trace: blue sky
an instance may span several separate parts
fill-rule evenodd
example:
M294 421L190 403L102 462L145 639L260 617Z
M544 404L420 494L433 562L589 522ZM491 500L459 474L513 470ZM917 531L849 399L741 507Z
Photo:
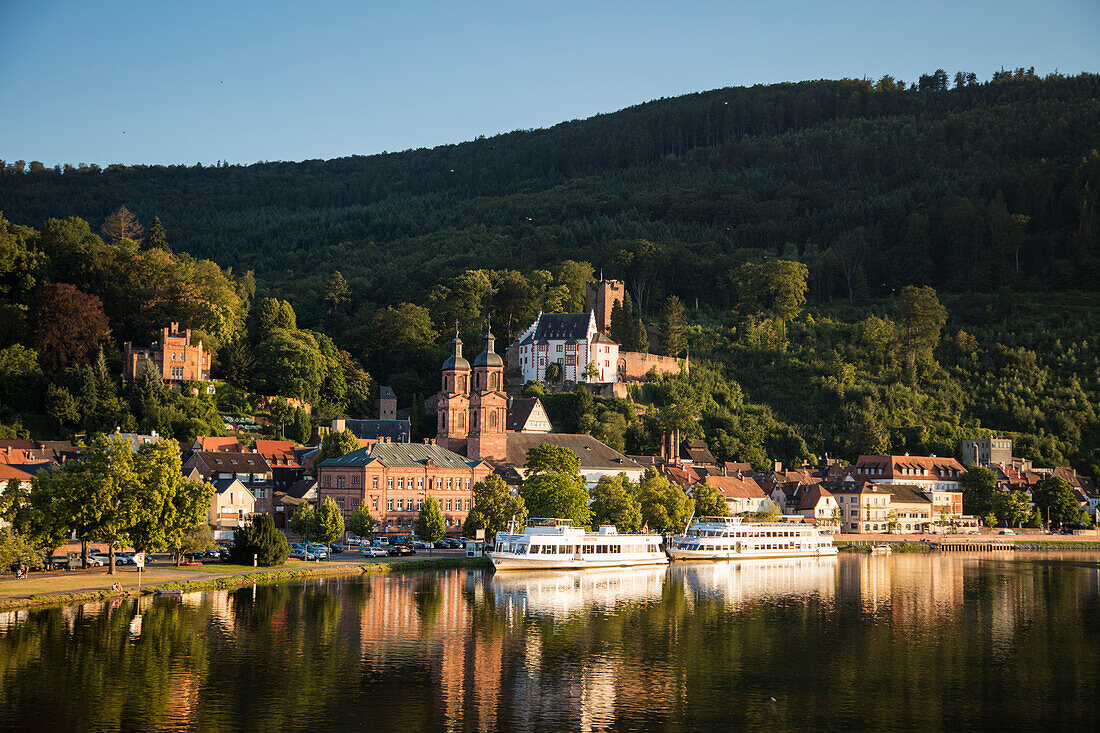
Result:
M703 2L476 2L230 2L0 0L0 159L68 163L201 163L328 158L443 144L608 112L651 99L726 86L821 78L893 76L910 81L937 68L974 71L984 80L1000 67L1034 66L1038 72L1100 72L1100 2L1093 0L970 2L809 2L794 0Z

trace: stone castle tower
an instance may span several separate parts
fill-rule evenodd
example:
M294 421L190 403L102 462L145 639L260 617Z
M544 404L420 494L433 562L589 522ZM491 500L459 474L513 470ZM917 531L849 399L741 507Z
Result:
M625 288L623 282L618 280L604 280L601 272L601 280L586 283L585 312L591 312L595 314L597 328L603 333L610 331L611 315L615 301L620 303L624 300Z
M487 329L484 351L476 357L472 368L462 354L462 343L456 333L453 353L442 366L442 388L437 401L437 444L450 450L461 453L472 459L505 460L507 453L506 425L507 421L507 399L504 389L503 360L495 351L495 336Z
M437 444L449 450L461 453L466 446L468 431L470 374L471 370L470 364L462 355L462 342L457 333L453 342L453 354L442 365L442 385L437 404Z

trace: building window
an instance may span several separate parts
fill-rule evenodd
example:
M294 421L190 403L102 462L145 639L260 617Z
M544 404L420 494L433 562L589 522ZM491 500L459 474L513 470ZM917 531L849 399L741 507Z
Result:
M379 486L379 479L376 475L372 480L372 487L374 490L378 490Z
M392 477L388 477L388 487L389 491L394 489L394 478Z
M416 504L417 510L418 512L422 510L423 506L423 499L418 499Z
M394 509L394 500L392 499L387 499L387 511L393 511Z
M423 477L418 477L417 480L417 489L419 490L423 490L424 484L424 482Z
M471 500L466 498L465 503L465 509L467 512L471 510Z
M467 491L469 491L471 487L471 479L466 477L465 482L465 487Z
M345 477L341 475L337 477L337 484L336 489L345 489Z
M397 488L403 490L405 487L405 481L404 477L399 477L397 480Z
M563 351L563 345L559 344L560 345L557 345L556 350L559 354L560 353Z
M372 505L372 509L376 511L378 510L378 499L379 498L371 496Z

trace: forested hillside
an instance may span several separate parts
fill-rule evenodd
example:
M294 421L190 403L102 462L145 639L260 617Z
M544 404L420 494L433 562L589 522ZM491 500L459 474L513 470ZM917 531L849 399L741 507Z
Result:
M980 84L973 75L935 72L910 85L892 79L823 81L723 89L643 104L611 114L434 149L323 161L208 167L2 165L0 209L11 224L8 238L27 242L5 254L6 299L24 316L35 303L32 280L68 282L101 298L115 338L141 334L168 313L145 308L125 284L143 282L134 265L163 260L120 242L113 258L128 276L115 279L96 262L94 234L65 217L82 217L95 229L123 204L147 225L159 216L173 260L173 284L201 271L232 317L222 323L181 295L179 319L220 338L215 367L245 386L271 389L276 375L261 375L254 361L264 339L245 327L252 291L288 300L297 318L279 332L319 331L308 338L333 373L358 374L353 358L408 397L434 391L438 359L456 318L469 340L489 316L505 340L536 311L578 309L585 278L594 270L626 280L637 318L656 326L670 295L686 305L686 342L700 367L691 398L672 384L638 396L654 405L651 422L637 421L622 406L586 403L555 407L568 423L634 450L646 449L677 399L698 408L721 457L798 459L813 451L852 457L860 451L892 448L954 453L959 437L987 428L1012 434L1031 458L1100 470L1100 361L1094 335L1100 322L1100 76L1045 77L1017 69ZM927 347L913 347L897 303L909 286L932 287L946 311ZM744 267L768 262L804 263L805 302L793 310L757 292L773 285L744 277ZM41 272L26 264L39 254L51 263ZM287 388L316 397L323 387ZM7 329L6 339L19 340L20 326Z

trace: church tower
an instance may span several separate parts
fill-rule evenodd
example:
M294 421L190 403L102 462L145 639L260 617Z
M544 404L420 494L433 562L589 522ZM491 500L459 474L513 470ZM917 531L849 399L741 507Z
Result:
M495 352L495 337L487 327L484 351L475 358L472 371L471 393L469 398L470 418L467 445L467 457L473 459L505 460L507 454L506 422L507 412L507 398L504 390L503 375L504 366L502 358Z
M466 447L469 427L468 423L470 403L470 364L462 355L462 342L459 338L456 325L456 335L453 341L453 353L442 365L442 387L437 400L437 444L449 450L461 453Z

